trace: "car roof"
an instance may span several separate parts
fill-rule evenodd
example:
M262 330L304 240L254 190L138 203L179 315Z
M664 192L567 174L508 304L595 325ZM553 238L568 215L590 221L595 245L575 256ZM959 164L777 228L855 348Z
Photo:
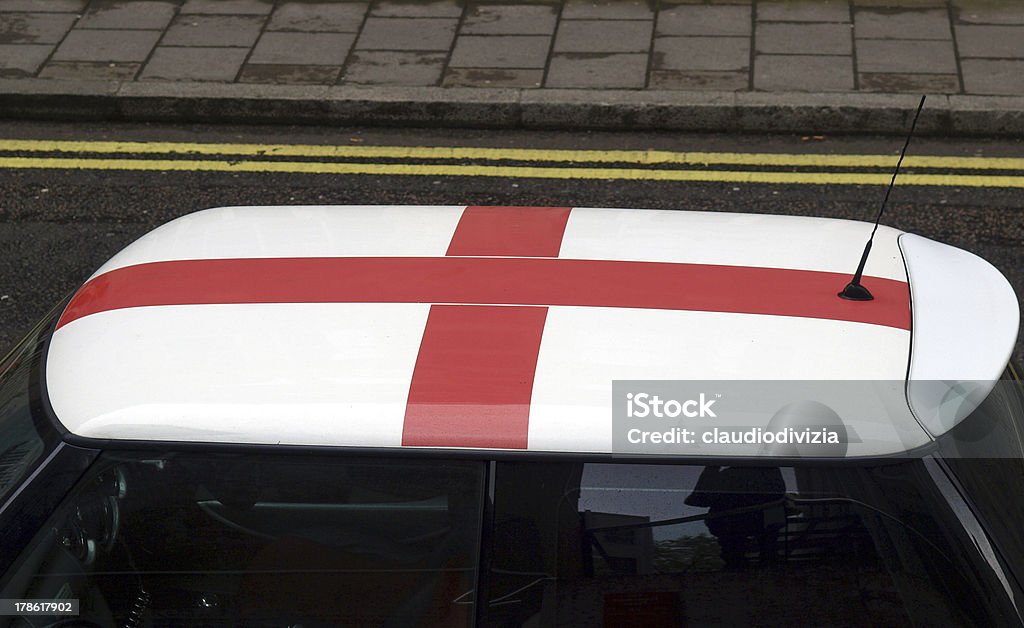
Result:
M56 417L73 435L95 439L376 447L405 447L577 452L612 452L611 382L615 380L849 380L900 381L944 376L992 381L1006 363L1017 332L1017 299L998 271L967 252L880 226L862 280L876 299L861 303L838 298L872 229L869 223L808 217L633 209L445 206L277 206L215 208L186 215L149 233L110 259L77 291L60 318L46 354L46 389ZM859 439L848 456L883 455L924 445L950 425L930 423L901 392L886 412L856 420ZM957 346L966 358L944 354L951 326L959 326ZM981 312L1006 311L977 332ZM924 409L939 392L928 387L917 402ZM944 295L950 284L970 295ZM927 303L936 314L922 314L918 305Z

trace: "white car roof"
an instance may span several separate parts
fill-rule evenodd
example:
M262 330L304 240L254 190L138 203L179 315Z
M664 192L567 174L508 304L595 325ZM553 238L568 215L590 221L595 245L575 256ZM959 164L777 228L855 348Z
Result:
M559 452L611 452L612 380L817 380L996 379L1009 358L1019 323L1016 297L998 271L970 253L881 226L862 280L876 299L861 303L838 298L872 229L869 223L806 217L630 209L431 206L280 206L211 208L179 218L142 237L103 265L71 299L49 344L44 378L55 417L75 436L99 439L334 446L499 449ZM927 406L946 391L923 387L911 405L902 394L896 408L852 427L861 435L847 456L883 455L924 445L949 425L928 422Z

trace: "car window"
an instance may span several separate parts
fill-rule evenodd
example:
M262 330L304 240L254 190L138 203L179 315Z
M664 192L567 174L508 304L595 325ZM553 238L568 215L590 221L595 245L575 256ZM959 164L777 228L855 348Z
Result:
M614 464L554 464L498 463L496 475L493 544L486 565L486 614L490 622L501 626L858 625L985 625L1010 623L1013 611L999 582L985 571L970 540L927 476L920 460L875 467L839 468Z
M1024 519L1024 389L1019 377L1010 367L999 383L973 414L962 421L940 440L943 461L956 478L965 497L973 506L995 543L1010 566L1018 571L1018 578L1024 578L1024 537L1021 533L1021 523Z
M347 461L249 455L104 454L65 500L42 532L4 577L0 599L79 599L81 618L99 625L278 626L462 626L471 624L478 551L484 463L427 461Z
M41 411L32 407L40 394L35 380L38 376L41 352L40 337L49 324L42 324L30 333L0 364L0 506L11 496L58 442L59 436L52 425L40 416Z

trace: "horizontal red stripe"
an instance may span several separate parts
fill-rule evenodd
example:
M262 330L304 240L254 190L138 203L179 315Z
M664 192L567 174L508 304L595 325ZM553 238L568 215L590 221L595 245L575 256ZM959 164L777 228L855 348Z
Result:
M557 257L571 208L470 206L465 209L447 251L448 256L504 256L527 257Z
M906 282L865 276L862 283L876 296L872 302L845 301L836 295L850 278L847 274L800 270L695 264L534 258L383 258L363 257L359 258L275 258L188 260L149 263L116 269L90 280L71 300L57 327L94 313L129 307L194 304L292 303L363 302L546 305L646 308L744 313L806 317L866 323L910 329L909 295Z
M402 444L407 446L470 447L525 449L527 445L529 410L536 367L547 308L535 307L460 306L433 305L430 311L414 371L407 404Z

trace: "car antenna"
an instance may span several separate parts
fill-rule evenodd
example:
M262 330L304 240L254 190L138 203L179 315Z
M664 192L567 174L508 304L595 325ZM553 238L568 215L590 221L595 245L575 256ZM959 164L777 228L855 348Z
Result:
M922 95L896 166L875 219L873 228L864 249L857 268L851 280L837 296L844 299L858 301L866 301L875 299L869 290L861 284L861 280L864 268L872 246L873 238L878 227L901 165L917 124L918 118L926 101L926 95Z

